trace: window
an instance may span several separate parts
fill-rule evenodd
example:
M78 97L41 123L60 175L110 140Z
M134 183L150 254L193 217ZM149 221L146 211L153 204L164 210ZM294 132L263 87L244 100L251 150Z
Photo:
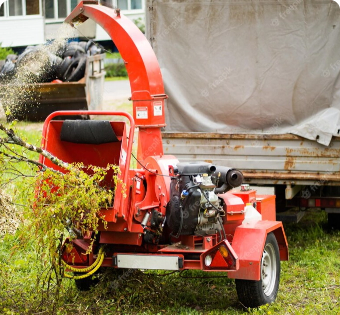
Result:
M23 16L40 15L41 13L41 6L42 0L8 0L10 1L5 1L0 7L0 17L8 17Z
M80 0L45 0L45 18L48 19L57 19L61 20L65 19L78 4L79 1L80 3Z
M117 7L122 10L128 10L128 0L117 0Z
M4 17L4 5L3 3L0 7L0 17Z
M72 10L77 6L78 2L77 0L71 0L71 10Z
M101 0L100 3L101 5L106 6L112 8L114 8L115 4L114 5L114 0Z
M9 16L14 16L23 15L22 6L22 0L12 0L8 2L9 8Z
M142 9L142 5L141 0L131 0L131 8L132 10L137 9Z
M142 8L142 0L116 0L116 6L122 10L141 10Z
M65 18L67 15L67 5L66 0L58 0L58 18Z
M47 19L52 18L54 18L54 0L45 0L45 16Z
M26 0L26 15L39 15L40 11L39 4L39 0Z

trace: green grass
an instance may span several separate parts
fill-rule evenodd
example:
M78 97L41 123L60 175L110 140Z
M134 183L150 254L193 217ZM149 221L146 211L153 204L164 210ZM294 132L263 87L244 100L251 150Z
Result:
M276 303L255 309L245 309L238 301L233 280L223 277L223 273L212 274L199 271L188 271L181 275L175 274L163 276L163 272L150 271L146 272L136 271L124 276L118 275L110 268L101 276L102 280L91 292L78 292L71 280L65 279L61 288L60 301L55 300L53 294L48 297L46 287L42 290L44 279L41 273L42 268L40 257L36 257L36 244L31 234L28 248L20 249L19 232L15 235L8 235L0 240L0 314L163 314L264 314L340 314L340 278L339 274L340 262L340 232L328 230L326 226L326 213L319 211L309 211L299 224L286 224L285 228L288 239L290 252L290 260L282 263L281 280L279 292ZM18 127L29 141L35 144L40 144L40 131L29 130L29 126L19 122ZM220 278L211 278L214 274ZM197 278L184 278L180 276L191 277ZM32 171L27 167L26 172ZM25 229L24 224L20 229Z
M118 76L120 77L105 77L105 81L117 81L128 80L128 77L124 77Z
M110 59L117 59L121 58L121 54L118 52L106 52L106 54L105 58Z
M0 60L5 60L7 56L7 55L12 54L14 54L14 52L11 48L7 47L1 47L1 41L0 43Z

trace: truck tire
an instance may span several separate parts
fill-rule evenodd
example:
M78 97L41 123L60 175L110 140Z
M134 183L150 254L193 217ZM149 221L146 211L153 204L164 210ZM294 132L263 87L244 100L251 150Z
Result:
M58 67L57 66L56 72L57 78L59 78L61 80L65 80L66 78L65 79L64 75L66 71L70 65L72 61L72 57L71 56L67 56L67 58L66 56Z
M340 228L340 213L328 213L328 227L335 230L339 230Z
M73 45L68 45L63 55L64 58L68 56L69 56L73 57L76 53L77 52L82 53L80 54L85 54L85 50L78 44L71 44Z
M64 77L66 82L73 82L78 81L82 78L84 77L86 65L87 58L86 56L82 56L72 60L72 61L68 68L65 72L63 77Z
M85 52L87 53L92 46L96 44L91 40L89 40L86 45L85 48Z
M251 280L245 280L237 279L235 280L238 297L240 302L247 307L257 307L275 301L279 289L280 273L280 260L278 243L273 233L269 233L267 237L261 261L261 280L257 281Z

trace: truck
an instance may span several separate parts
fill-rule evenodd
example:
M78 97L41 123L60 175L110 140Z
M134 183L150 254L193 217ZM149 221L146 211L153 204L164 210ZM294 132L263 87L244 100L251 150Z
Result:
M275 193L278 218L298 221L309 207L325 209L328 214L329 222L333 227L340 227L340 127L339 72L340 10L335 1L322 1L299 0L282 3L263 0L254 2L244 1L208 1L146 0L146 23L147 37L159 60L167 95L167 124L162 133L165 152L176 156L181 162L192 161L204 161L221 165L232 165L242 171L246 182L258 190L270 188Z
M242 191L230 193L231 189L242 184L243 174L231 166L221 166L206 162L179 162L175 156L164 154L161 131L165 124L165 101L168 97L164 92L162 76L157 59L148 41L138 28L118 10L99 5L96 1L82 1L64 21L76 25L90 18L103 27L111 37L125 61L132 92L133 117L126 112L84 111L57 111L47 117L43 128L40 163L59 172L67 172L69 165L81 163L83 171L91 174L91 165L108 170L99 183L101 188L113 193L97 214L101 220L97 232L86 228L86 220L68 220L69 237L60 249L60 263L64 270L65 277L75 279L78 289L84 289L92 275L101 267L112 268L115 272L124 269L161 270L180 271L190 269L202 270L206 272L224 272L235 281L239 299L244 306L253 307L274 302L279 288L280 274L280 261L288 259L288 245L282 222L275 221L275 195L260 195L245 186ZM53 185L49 179L37 186L37 200L43 199L46 193L62 194L64 188ZM61 120L56 117L76 115L112 116L111 120ZM132 152L135 128L138 127L137 158ZM132 157L138 162L136 167L130 166ZM63 165L57 165L52 161L63 161ZM118 173L112 166L120 168Z

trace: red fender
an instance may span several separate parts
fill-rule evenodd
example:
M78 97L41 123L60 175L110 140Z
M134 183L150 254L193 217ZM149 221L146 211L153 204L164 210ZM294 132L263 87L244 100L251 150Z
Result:
M269 233L273 232L279 245L280 260L288 260L288 245L284 230L281 222L275 221L258 221L254 223L243 224L236 228L232 243L232 247L239 259L239 270L233 271L228 271L228 277L230 278L250 280L260 280L261 276L260 277L261 260L267 236Z

